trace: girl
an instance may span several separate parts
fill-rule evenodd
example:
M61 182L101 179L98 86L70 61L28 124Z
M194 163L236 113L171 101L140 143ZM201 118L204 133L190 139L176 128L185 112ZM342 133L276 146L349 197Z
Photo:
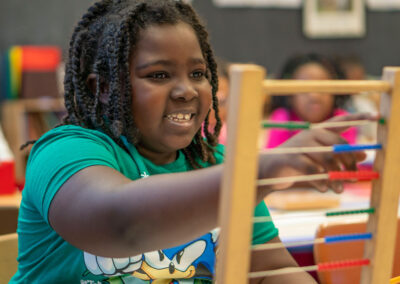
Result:
M310 93L301 95L287 96L277 96L272 98L271 105L271 114L268 120L275 121L307 121L313 123L317 123L332 117L346 114L348 113L341 108L349 97L341 95L342 96L317 93ZM333 66L328 59L316 54L305 54L295 56L289 59L284 65L283 69L278 77L280 79L315 80L329 80L338 79L338 76ZM265 141L267 141L264 148L272 148L278 146L298 132L299 131L293 131L281 129L272 129L267 132ZM341 135L349 143L354 145L357 134L355 128L350 128Z
M211 106L218 122L217 82L216 65L207 38L207 33L190 6L181 1L171 0L104 0L93 5L83 17L72 35L65 79L65 102L68 113L63 125L51 130L36 142L30 155L19 218L19 269L10 283L211 283L214 271L216 242L218 237L217 218L219 191L222 172L223 148L216 143L220 123L216 124L213 135L207 129L208 116ZM353 168L353 163L363 158L363 154L339 156L326 155L308 157L304 155L276 158L260 155L259 178L266 178L293 174L318 172L321 168L328 170L342 165L347 169ZM253 254L252 271L297 265L284 248L273 252ZM327 130L305 132L287 142L287 146L332 144L342 142L337 133ZM276 228L270 223L262 223L254 227L253 243L279 242ZM270 278L268 283L314 283L307 273L298 273L282 277ZM255 216L268 216L268 210L261 200L271 191L292 185L286 184L279 187L260 188ZM338 192L339 186L321 181L314 184L320 191L331 185ZM361 115L345 119L361 119L369 117Z

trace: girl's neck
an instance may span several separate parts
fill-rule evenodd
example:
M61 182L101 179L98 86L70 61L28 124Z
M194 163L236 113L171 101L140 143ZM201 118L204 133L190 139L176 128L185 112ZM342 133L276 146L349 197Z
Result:
M149 160L156 165L163 165L168 164L174 162L177 158L177 151L169 153L162 153L154 152L142 147L138 144L136 147L139 153L144 157Z

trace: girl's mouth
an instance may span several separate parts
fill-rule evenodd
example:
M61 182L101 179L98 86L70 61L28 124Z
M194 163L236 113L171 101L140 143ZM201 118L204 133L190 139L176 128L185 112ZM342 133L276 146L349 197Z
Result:
M170 114L166 115L166 118L169 120L176 122L186 122L190 121L193 116L193 114L187 113L172 113L174 114Z
M318 102L313 102L311 103L307 106L311 109L318 109L322 108L322 104Z

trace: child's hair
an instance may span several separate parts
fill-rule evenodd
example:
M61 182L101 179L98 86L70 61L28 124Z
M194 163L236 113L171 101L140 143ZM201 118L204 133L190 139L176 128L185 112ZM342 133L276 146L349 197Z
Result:
M354 54L349 54L347 55L338 55L333 57L333 62L338 73L343 75L343 79L357 80L361 80L365 79L365 69L361 59L358 55ZM354 75L356 75L356 78L354 78Z
M132 118L131 87L129 72L129 62L139 40L141 31L152 25L176 24L180 22L186 23L192 27L197 37L208 68L207 77L212 87L212 104L217 122L213 133L208 132L208 114L202 128L207 139L203 139L201 128L196 134L190 145L183 150L187 158L194 168L200 167L194 158L199 157L202 161L215 163L212 146L216 146L221 124L218 114L218 101L215 94L218 88L217 67L208 39L208 34L198 17L190 5L178 0L104 0L96 3L88 10L76 27L71 38L64 82L65 88L65 104L68 112L63 124L71 124L93 129L99 129L106 133L117 143L124 148L119 136L124 135L131 143L136 144L140 138ZM103 84L107 84L109 96L107 105L100 102L100 91ZM87 83L87 78L90 73L96 74L96 93L92 92Z
M220 57L216 57L215 59L218 66L217 71L218 77L220 77L227 78L229 81L229 66L228 61Z
M288 59L280 72L277 77L277 79L292 79L295 73L301 66L312 63L315 63L322 66L330 75L332 79L342 79L342 74L338 73L333 63L327 58L321 55L313 53L304 54L296 55ZM271 112L277 108L281 108L292 109L289 101L290 97L288 96L273 96L271 100L271 104L269 109ZM348 95L334 95L334 108L340 107L344 106L349 97Z

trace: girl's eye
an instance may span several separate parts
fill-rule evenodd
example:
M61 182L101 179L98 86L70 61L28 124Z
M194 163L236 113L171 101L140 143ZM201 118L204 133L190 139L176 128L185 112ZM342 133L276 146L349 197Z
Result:
M149 74L148 77L149 78L156 80L161 80L166 79L168 78L168 74L164 72L156 72Z
M205 76L205 72L203 71L196 71L191 73L191 77L195 79L200 79L204 77Z

